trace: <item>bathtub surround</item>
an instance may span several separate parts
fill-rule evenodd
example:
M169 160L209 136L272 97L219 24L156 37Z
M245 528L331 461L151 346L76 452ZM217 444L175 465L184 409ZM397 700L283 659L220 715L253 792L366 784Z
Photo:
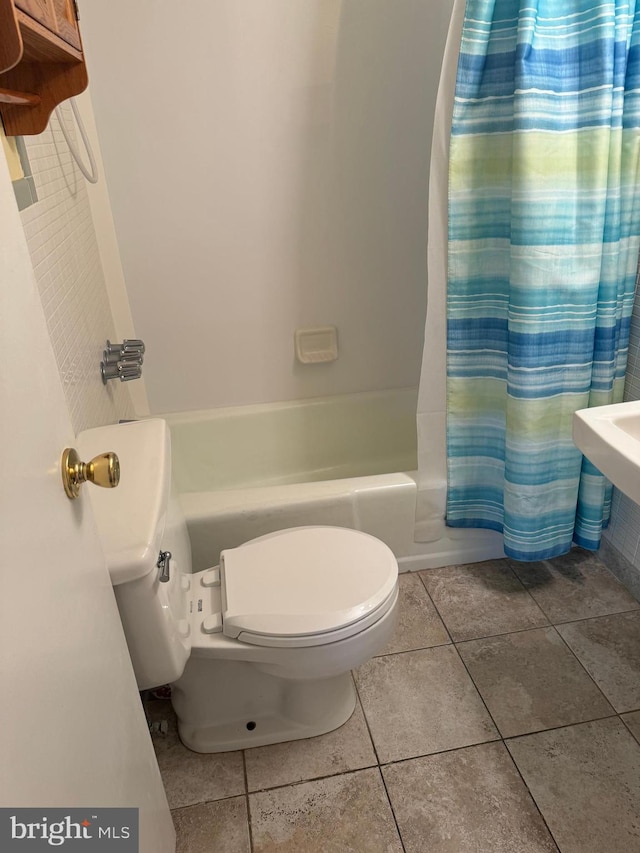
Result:
M427 258L428 262L428 296L417 410L417 428L418 452L416 519L414 535L416 541L428 541L431 536L433 516L444 518L446 502L447 461L446 454L446 304L447 280L449 147L458 60L466 0L454 0L438 86L431 153ZM445 488L439 493L437 505L433 504L434 484L444 484Z
M100 378L99 366L105 341L116 336L93 222L87 196L86 182L75 165L60 130L57 117L53 115L47 128L41 135L24 137L39 201L21 212L21 217L52 344L73 426L76 431L134 416L134 412L126 385L113 383L105 389ZM62 106L62 113L71 134L75 134L69 104Z
M113 219L103 160L92 107L89 85L87 90L75 99L90 143L92 147L98 170L101 179L95 184L86 183L87 196L95 229L96 238L115 330L115 337L108 340L134 339L138 337L133 322ZM136 416L140 417L150 414L144 379L128 384L127 388Z
M154 356L144 368L152 413L289 400L417 385L424 325L429 151L434 101L451 0L271 0L194 0L186 13L150 0L83 1L82 22L94 106L117 232L136 331ZM295 328L336 325L341 349L338 361L322 365L297 365L294 353ZM167 56L171 56L177 71L167 75ZM113 63L113 44L118 43L118 63Z

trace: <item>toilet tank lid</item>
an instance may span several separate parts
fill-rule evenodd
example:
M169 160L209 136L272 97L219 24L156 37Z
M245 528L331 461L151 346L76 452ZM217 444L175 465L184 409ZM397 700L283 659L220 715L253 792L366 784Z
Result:
M113 489L97 488L91 485L83 486L82 500L88 493L113 586L141 578L156 567L164 531L171 484L171 452L170 433L165 421L161 419L149 419L95 428L82 432L77 436L76 447L83 461L88 461L97 454L113 450L119 457L121 473L119 485Z
M335 631L364 619L389 598L397 581L398 570L396 558L386 544L368 534L350 529L331 527L303 527L279 531L251 541L237 548L223 551L221 556L224 634L235 638L242 632L278 637L306 637Z

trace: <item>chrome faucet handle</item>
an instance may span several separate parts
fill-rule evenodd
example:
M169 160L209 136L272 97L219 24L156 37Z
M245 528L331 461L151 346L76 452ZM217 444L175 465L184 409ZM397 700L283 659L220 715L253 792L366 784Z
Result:
M109 380L118 378L122 381L128 381L142 377L142 357L128 359L122 359L115 362L102 361L100 367L102 380L105 385Z
M138 356L142 357L145 351L145 345L143 341L139 339L125 339L121 344L115 344L107 340L104 352L106 362L111 363L130 356Z
M140 378L142 374L142 367L141 369L142 360L140 357L135 359L123 359L117 363L118 374L121 381L129 381L135 379Z
M105 364L114 364L122 361L131 362L142 364L144 359L142 354L137 352L124 353L116 351L110 353L105 350L103 353L103 360Z
M122 351L122 344L114 344L107 340L106 343L105 352L109 355L116 353L120 354Z
M122 353L125 358L130 354L143 355L145 351L145 345L143 341L139 339L124 339L122 346Z
M113 379L118 377L118 366L116 362L109 362L103 361L100 363L100 367L102 382L106 385L109 380Z
M122 357L122 353L120 349L114 349L112 344L112 349L110 350L105 349L103 352L103 360L105 364L114 364L118 362Z

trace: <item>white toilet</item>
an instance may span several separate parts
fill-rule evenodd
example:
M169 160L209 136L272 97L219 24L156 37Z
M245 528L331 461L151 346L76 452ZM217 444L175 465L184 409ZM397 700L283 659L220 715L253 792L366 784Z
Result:
M356 696L350 671L381 651L394 629L398 591L396 558L386 545L368 534L344 528L304 527L273 532L221 553L219 567L192 574L190 547L185 521L171 486L170 430L162 419L153 419L87 430L78 436L77 448L84 459L108 450L118 453L122 476L117 489L88 488L140 690L170 683L180 736L187 747L199 752L225 751L319 735L342 725L353 712ZM171 553L162 565L161 552Z

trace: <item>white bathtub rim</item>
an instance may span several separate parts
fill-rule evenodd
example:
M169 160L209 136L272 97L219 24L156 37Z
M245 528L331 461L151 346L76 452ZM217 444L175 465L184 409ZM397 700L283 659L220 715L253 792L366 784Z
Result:
M279 506L310 499L337 497L373 489L417 488L416 472L402 472L400 473L375 474L358 477L264 486L253 486L235 489L228 489L212 491L184 492L179 495L183 507L193 513L201 510L206 512L213 508L223 511L239 510L248 511L266 506Z
M346 512L343 520L337 525L362 530L385 541L397 557L400 571L404 572L497 559L504 556L502 536L494 531L446 528L443 514L431 521L433 536L430 542L416 542L414 536L414 517L417 486L415 471L338 480L275 486L268 486L212 492L190 492L179 495L189 528L212 522L218 531L228 523L234 527L246 523L246 541L254 536L251 531L253 519L278 515L279 530L288 526L286 509L291 508L293 519L302 507L318 508L318 524L328 523L321 517L327 508L342 506ZM442 492L442 484L434 483L434 493ZM292 527L300 522L294 520Z

